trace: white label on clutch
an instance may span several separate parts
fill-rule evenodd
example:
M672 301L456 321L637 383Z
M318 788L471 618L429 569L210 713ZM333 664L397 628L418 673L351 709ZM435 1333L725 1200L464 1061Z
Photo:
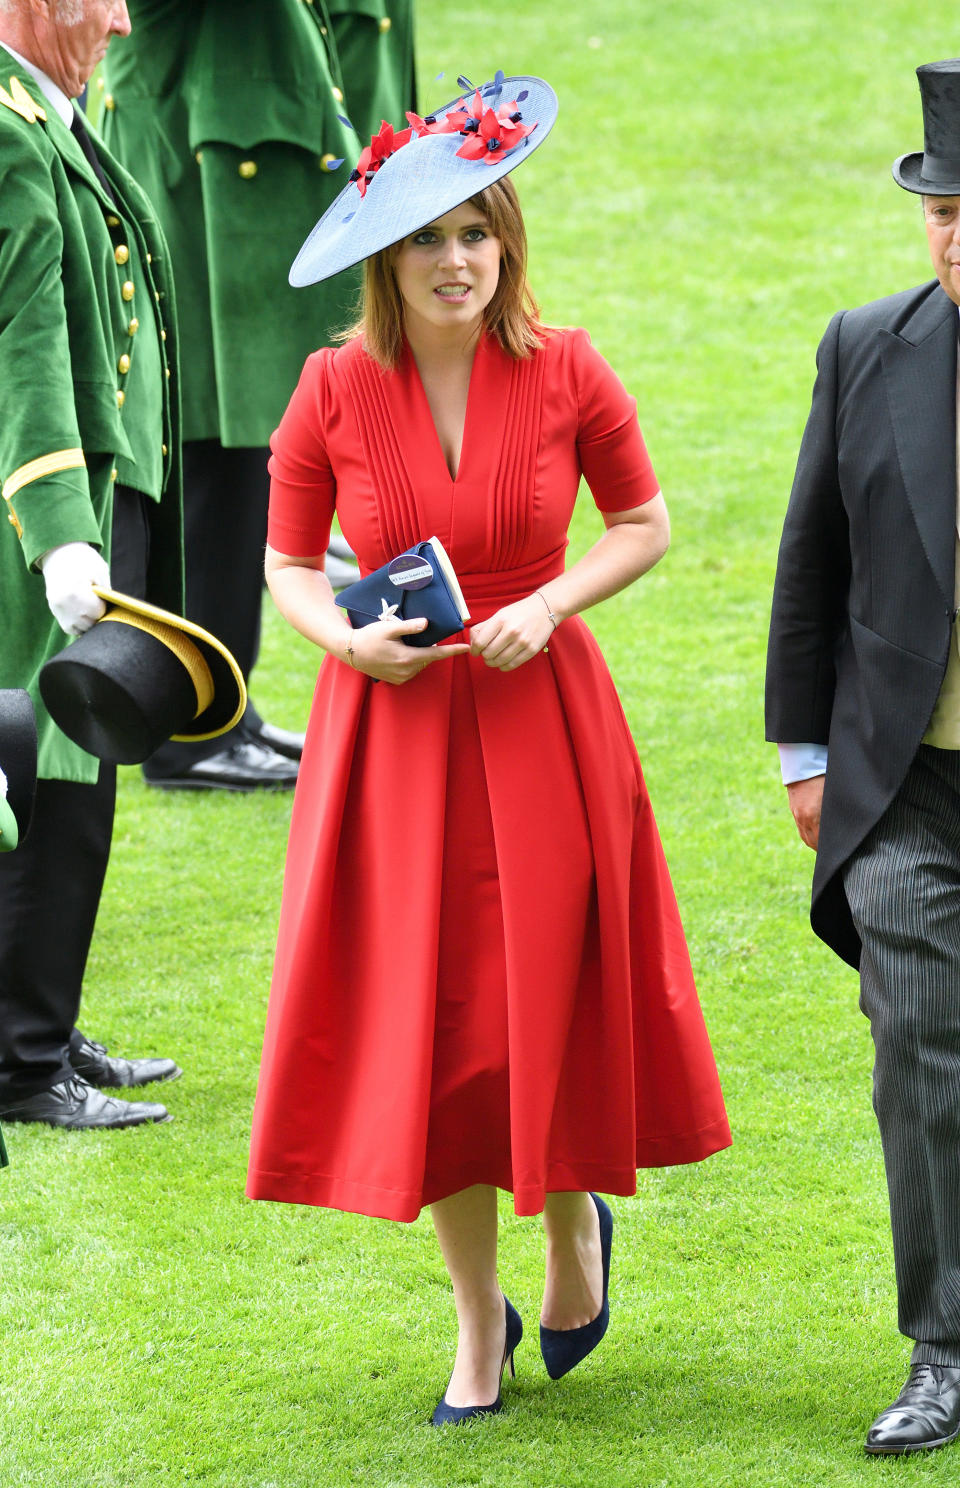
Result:
M431 564L424 560L402 555L391 563L388 569L388 578L394 586L405 588L421 588L433 578L433 569Z

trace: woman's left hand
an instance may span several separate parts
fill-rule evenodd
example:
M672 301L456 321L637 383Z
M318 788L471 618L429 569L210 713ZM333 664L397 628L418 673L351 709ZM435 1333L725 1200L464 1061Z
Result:
M510 604L495 612L490 618L471 627L471 654L481 657L487 666L505 671L516 669L544 650L555 629L543 598L536 592L521 600Z

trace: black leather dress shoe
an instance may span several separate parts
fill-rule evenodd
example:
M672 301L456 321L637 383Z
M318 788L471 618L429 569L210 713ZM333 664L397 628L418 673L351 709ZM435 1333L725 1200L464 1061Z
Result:
M130 1102L106 1096L78 1076L24 1099L0 1112L0 1116L7 1123L34 1122L71 1129L111 1129L172 1120L171 1115L163 1105L144 1102Z
M68 1055L73 1070L88 1084L96 1087L117 1088L139 1087L149 1083L178 1079L182 1073L180 1067L170 1058L127 1059L116 1057L110 1058L104 1045L84 1037L80 1043L70 1045Z
M286 758L299 761L302 755L305 739L305 733L286 730L263 721L257 731L251 733L252 738Z
M865 1448L870 1454L903 1454L937 1448L950 1443L960 1434L960 1367L920 1363L912 1365L903 1389L895 1401L876 1418L868 1433Z
M164 789L219 789L244 792L265 789L282 789L295 787L299 764L256 741L242 739L223 751L199 760L174 775L143 777L149 785Z

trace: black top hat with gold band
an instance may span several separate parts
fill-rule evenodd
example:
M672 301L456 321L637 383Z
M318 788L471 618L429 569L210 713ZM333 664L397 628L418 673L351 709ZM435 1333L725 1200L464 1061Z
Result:
M920 88L924 125L924 150L900 156L891 167L894 178L901 187L914 193L941 196L960 195L960 58L922 65L916 69Z
M173 613L122 594L94 586L109 608L99 622L42 667L39 681L41 696L54 721L75 743L105 761L127 764L142 763L165 739L204 740L223 734L238 721L246 706L246 691L240 668L228 649L207 630Z
M37 734L33 704L27 692L21 689L0 689L0 770L4 779L0 782L0 851L12 851L24 839L29 829L35 799L37 771Z

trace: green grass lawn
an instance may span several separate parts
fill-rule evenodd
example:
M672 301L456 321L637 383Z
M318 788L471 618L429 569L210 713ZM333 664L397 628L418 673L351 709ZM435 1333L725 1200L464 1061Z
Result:
M598 0L586 7L527 0L504 10L419 1L421 103L449 98L457 72L539 71L557 86L562 113L552 138L517 178L533 239L532 272L548 320L586 325L633 391L674 521L674 548L654 574L592 615L637 739L677 887L735 1132L734 1148L701 1166L641 1173L637 1199L616 1201L612 1328L603 1347L563 1383L548 1381L535 1348L541 1254L539 1226L502 1205L502 1280L528 1325L506 1414L465 1431L435 1432L426 1424L453 1360L454 1313L427 1216L411 1227L243 1199L246 1150L279 900L289 799L148 794L135 771L122 771L115 846L85 993L84 1028L121 1052L176 1054L185 1078L162 1091L177 1119L166 1127L100 1134L8 1127L11 1168L0 1176L0 1488L159 1488L184 1482L238 1488L578 1485L589 1488L952 1482L960 1475L960 1450L901 1462L864 1459L860 1445L869 1420L899 1390L908 1350L898 1334L883 1176L870 1102L871 1046L853 975L811 936L806 917L812 857L795 836L762 724L763 651L776 544L813 376L815 346L831 312L930 278L918 203L892 184L890 160L923 142L914 66L958 50L949 11L899 0L856 6L836 0ZM269 608L256 699L277 723L305 722L317 659ZM577 513L574 553L600 530L588 498Z

